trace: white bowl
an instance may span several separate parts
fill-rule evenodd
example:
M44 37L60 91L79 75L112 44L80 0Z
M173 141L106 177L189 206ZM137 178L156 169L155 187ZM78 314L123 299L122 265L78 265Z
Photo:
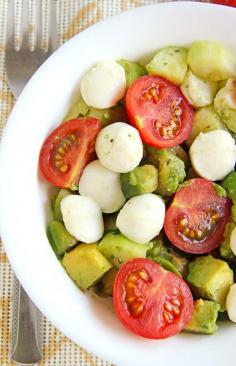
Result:
M136 60L145 58L161 46L173 44L187 45L194 40L217 40L236 50L235 35L236 9L200 3L179 2L175 3L160 4L136 9L98 23L73 38L57 51L38 71L29 82L17 102L8 121L1 148L0 169L1 173L0 194L1 209L0 216L1 226L0 230L8 257L15 272L28 293L39 308L61 331L75 342L95 354L120 366L145 365L180 365L190 363L197 366L201 363L207 365L222 366L226 361L228 366L235 365L235 358L233 342L236 338L236 326L230 323L221 327L215 336L201 336L186 334L181 334L170 339L155 341L141 338L130 333L123 327L109 306L102 301L80 292L64 271L51 249L45 233L45 224L47 220L48 194L49 187L38 177L38 156L41 145L47 135L63 118L76 97L81 77L87 69L100 60L124 58Z

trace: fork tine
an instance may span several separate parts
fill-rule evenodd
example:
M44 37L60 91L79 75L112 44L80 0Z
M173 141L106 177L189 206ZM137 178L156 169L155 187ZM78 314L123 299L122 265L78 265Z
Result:
M27 0L23 0L22 15L22 49L27 49L28 47L28 43L29 25L29 1Z
M15 28L15 0L9 0L8 3L8 8L7 27L7 31L6 38L7 36L6 44L6 48L9 49L14 49Z
M36 43L35 47L37 48L41 48L42 46L42 37L43 33L42 28L43 30L42 19L42 1L40 0L36 0L36 4L35 2L36 8L36 18L35 22L36 36Z
M56 12L55 2L54 0L50 0L49 2L49 6L48 29L48 52L53 52L57 47L57 31Z

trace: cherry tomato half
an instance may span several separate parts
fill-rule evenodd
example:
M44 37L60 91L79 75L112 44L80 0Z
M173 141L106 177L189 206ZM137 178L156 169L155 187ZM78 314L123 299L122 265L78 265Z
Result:
M227 6L236 7L236 0L213 0L212 2L216 4L227 5Z
M165 218L164 227L165 232L172 244L184 251L189 253L198 254L208 253L220 245L223 239L225 227L230 218L230 213L231 205L230 200L219 196L216 191L212 182L201 178L197 178L186 181L182 188L176 193L173 200L167 209Z
M192 108L187 101L178 87L167 80L157 76L144 76L135 80L129 88L126 95L126 108L131 124L139 130L143 142L158 148L165 148L177 145L187 139L192 130L194 113Z
M39 169L45 179L53 185L62 188L69 188L73 190L77 189L78 182L84 168L94 157L95 151L94 147L96 137L101 128L101 124L99 120L91 117L85 118L78 118L65 122L57 127L46 139L41 149L39 159Z
M193 309L193 300L191 292L185 281L174 273L164 270L160 265L149 259L143 258L135 258L125 263L120 269L116 276L113 291L113 301L116 312L122 323L130 330L139 335L147 338L156 339L167 338L181 331L192 315Z

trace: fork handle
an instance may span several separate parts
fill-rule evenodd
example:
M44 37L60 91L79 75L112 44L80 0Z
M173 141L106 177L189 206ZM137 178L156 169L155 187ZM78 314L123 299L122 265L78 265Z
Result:
M41 343L41 332L42 316L41 314L28 296L14 275L15 283L14 282L15 287L13 305L11 341L11 358L15 363L26 365L38 363L42 358Z

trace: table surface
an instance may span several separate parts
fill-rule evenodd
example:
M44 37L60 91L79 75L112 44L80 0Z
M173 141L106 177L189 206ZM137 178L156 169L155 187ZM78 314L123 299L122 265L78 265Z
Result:
M57 14L58 38L58 45L62 44L79 32L85 28L106 17L114 15L126 10L140 6L147 5L159 2L165 2L165 0L56 0ZM102 360L76 345L67 338L59 331L45 318L43 320L43 349L44 357L38 366L110 366L107 362ZM0 366L9 366L14 364L9 359L9 348L12 294L13 282L12 271L4 250L2 243L0 241ZM7 0L0 0L0 105L0 135L1 135L15 101L7 85L5 68L4 64L5 52L5 44L7 17ZM17 0L20 6L21 0Z

